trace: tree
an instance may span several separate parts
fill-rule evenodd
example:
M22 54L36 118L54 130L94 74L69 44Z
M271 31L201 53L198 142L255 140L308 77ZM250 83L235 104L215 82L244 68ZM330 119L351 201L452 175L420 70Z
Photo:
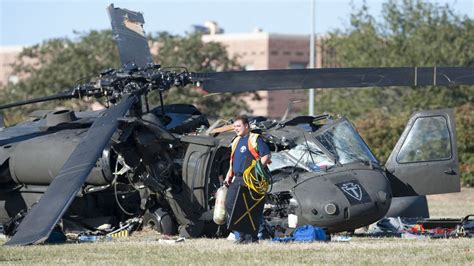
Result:
M418 0L405 0L401 1L389 0L383 6L381 19L377 19L370 14L368 7L364 4L359 9L355 8L351 17L351 25L348 29L333 31L325 44L336 51L338 63L342 66L349 67L452 66L474 66L474 20L456 15L448 5L440 6ZM343 89L328 90L317 93L315 110L342 113L354 119L371 147L376 147L376 153L383 161L387 158L406 122L410 113L417 110L467 106L474 101L474 86L454 86L456 87L390 88ZM471 136L459 134L458 139L459 152L461 156L461 165L473 160L474 152L471 145L459 145ZM457 108L456 116L464 116L457 120L458 131L467 128L465 115L467 107ZM469 173L463 173L465 180Z
M390 0L383 5L382 18L380 22L370 14L367 6L363 5L359 10L355 10L351 16L351 27L343 31L339 30L331 33L327 45L336 50L337 60L341 66L350 67L448 66L474 66L474 21L466 17L457 16L447 5L443 7L417 0L410 0L398 1ZM342 89L318 93L316 110L329 111L343 111L354 117L362 116L374 108L383 108L390 112L399 112L442 107L453 107L474 101L474 86L461 86L454 88L439 87L380 89L381 88L348 90Z
M40 44L26 48L19 54L17 62L13 65L15 74L26 78L14 85L10 84L5 87L1 92L0 102L7 103L55 94L65 90L71 89L77 81L95 74L107 68L118 66L118 53L113 41L111 31L92 31L88 34L80 33L75 33L77 36L77 40L73 40L66 38L60 38L48 40ZM35 104L17 108L11 109L4 111L7 122L12 123L17 122L21 119L28 113L38 108L39 105ZM80 108L85 108L85 105L79 101L68 101L59 103L58 101L41 104L41 108L53 108L58 105Z
M76 38L72 40L68 38L52 39L31 47L25 48L20 54L17 61L14 65L14 73L19 76L28 77L17 84L10 84L0 92L0 102L4 103L50 95L72 88L76 83L87 81L87 78L96 75L107 68L119 68L118 52L110 30L103 31L92 31L88 33L76 33ZM208 71L225 70L238 67L234 59L229 59L225 49L218 43L203 43L199 35L175 36L163 33L151 38L159 48L159 54L154 58L164 66L185 66L191 71ZM204 97L203 91L197 91L190 87L177 90L173 89L168 94L165 103L189 103L197 105L213 116L236 114L238 108L246 108L245 104L234 95L230 94L223 94L208 97ZM20 121L28 113L39 108L55 108L59 105L75 108L86 109L91 102L76 101L54 102L35 104L9 110L5 113L6 120L10 124ZM157 99L152 96L151 100Z
M461 164L462 170L462 176L464 184L474 186L474 172L472 168L474 165L474 140L473 136L474 128L474 103L468 103L463 105L456 108L456 126L458 142L457 143L459 155L459 160Z
M200 34L193 34L185 36L171 35L167 33L161 33L151 38L158 48L158 52L155 56L154 61L158 62L162 65L168 67L185 67L192 72L210 72L231 70L240 68L234 58L229 58L228 54L221 44L215 42L203 43ZM209 95L201 90L192 89L192 85L187 87L179 89L175 88L170 90L166 96L166 103L184 103L193 104L209 116L214 117L231 117L243 110L247 110L246 104L236 96L238 94L224 93Z

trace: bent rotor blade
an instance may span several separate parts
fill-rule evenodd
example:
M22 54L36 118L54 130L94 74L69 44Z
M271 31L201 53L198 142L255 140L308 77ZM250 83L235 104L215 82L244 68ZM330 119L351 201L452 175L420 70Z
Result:
M141 13L119 8L115 8L112 3L107 9L108 11L111 23L113 34L117 44L121 63L124 67L129 66L134 63L138 67L144 67L148 64L153 62L144 29L143 30L144 19Z
M0 105L0 110L3 109L25 105L33 103L43 102L47 101L58 100L64 100L73 98L77 98L78 97L72 93L74 92L65 92L54 95L42 97L29 100L19 101L14 103L8 104Z
M118 124L117 119L123 116L130 108L136 100L135 96L126 95L119 104L103 112L94 122L84 138L79 143L63 166L60 172L55 178L39 201L27 214L19 226L16 233L5 245L20 245L37 244L47 239L52 230L69 206L92 170L106 145L117 128Z
M339 68L305 69L271 70L204 73L193 73L192 78L193 82L200 82L203 89L210 93L221 92L240 92L262 90L283 90L296 89L319 88L362 87L409 86L423 86L474 85L474 68L462 67L429 67L423 68L401 67L399 68Z

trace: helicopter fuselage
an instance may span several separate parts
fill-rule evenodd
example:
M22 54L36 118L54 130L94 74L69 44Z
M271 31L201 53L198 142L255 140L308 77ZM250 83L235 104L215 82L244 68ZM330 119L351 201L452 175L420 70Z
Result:
M122 125L106 147L63 219L90 219L103 216L115 217L116 222L132 216L148 217L147 223L153 223L167 216L166 233L177 233L177 227L183 228L192 227L190 236L213 235L219 231L211 218L214 205L215 193L222 183L222 177L227 172L230 153L230 144L235 134L229 131L216 134L209 133L207 120L195 107L187 105L165 106L167 117L162 116L160 109L154 109L137 119L130 120L124 119ZM266 120L254 122L252 130L260 134L271 147L273 161L269 166L273 179L271 189L268 193L263 215L267 223L275 228L292 228L306 224L320 226L331 232L347 231L368 225L385 216L391 205L393 197L393 174L380 166L377 160L350 122L344 118L334 120L327 115L322 117L298 117L285 122ZM65 161L80 142L99 112L81 112L76 114L66 111L46 112L34 121L3 129L0 154L0 182L2 186L0 202L0 222L4 223L22 212L26 211L39 200L61 168Z

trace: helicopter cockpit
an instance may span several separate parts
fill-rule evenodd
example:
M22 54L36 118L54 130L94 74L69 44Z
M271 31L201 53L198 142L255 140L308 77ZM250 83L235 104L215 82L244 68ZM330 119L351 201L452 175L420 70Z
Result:
M289 149L280 150L272 152L272 162L269 166L270 171L275 171L282 168L291 167L299 168L308 172L314 172L325 171L335 166L348 164L358 162L364 162L379 165L378 161L369 148L350 122L344 118L323 126L314 132L304 132L302 136L293 147Z

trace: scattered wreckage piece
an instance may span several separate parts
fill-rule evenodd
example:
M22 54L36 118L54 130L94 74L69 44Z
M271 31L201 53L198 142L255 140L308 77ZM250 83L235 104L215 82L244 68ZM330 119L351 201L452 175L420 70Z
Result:
M367 231L362 233L358 233L359 236L384 237L420 238L454 238L461 237L474 238L474 215L467 215L467 216L459 219L449 218L422 218L390 217L386 217L368 227Z

